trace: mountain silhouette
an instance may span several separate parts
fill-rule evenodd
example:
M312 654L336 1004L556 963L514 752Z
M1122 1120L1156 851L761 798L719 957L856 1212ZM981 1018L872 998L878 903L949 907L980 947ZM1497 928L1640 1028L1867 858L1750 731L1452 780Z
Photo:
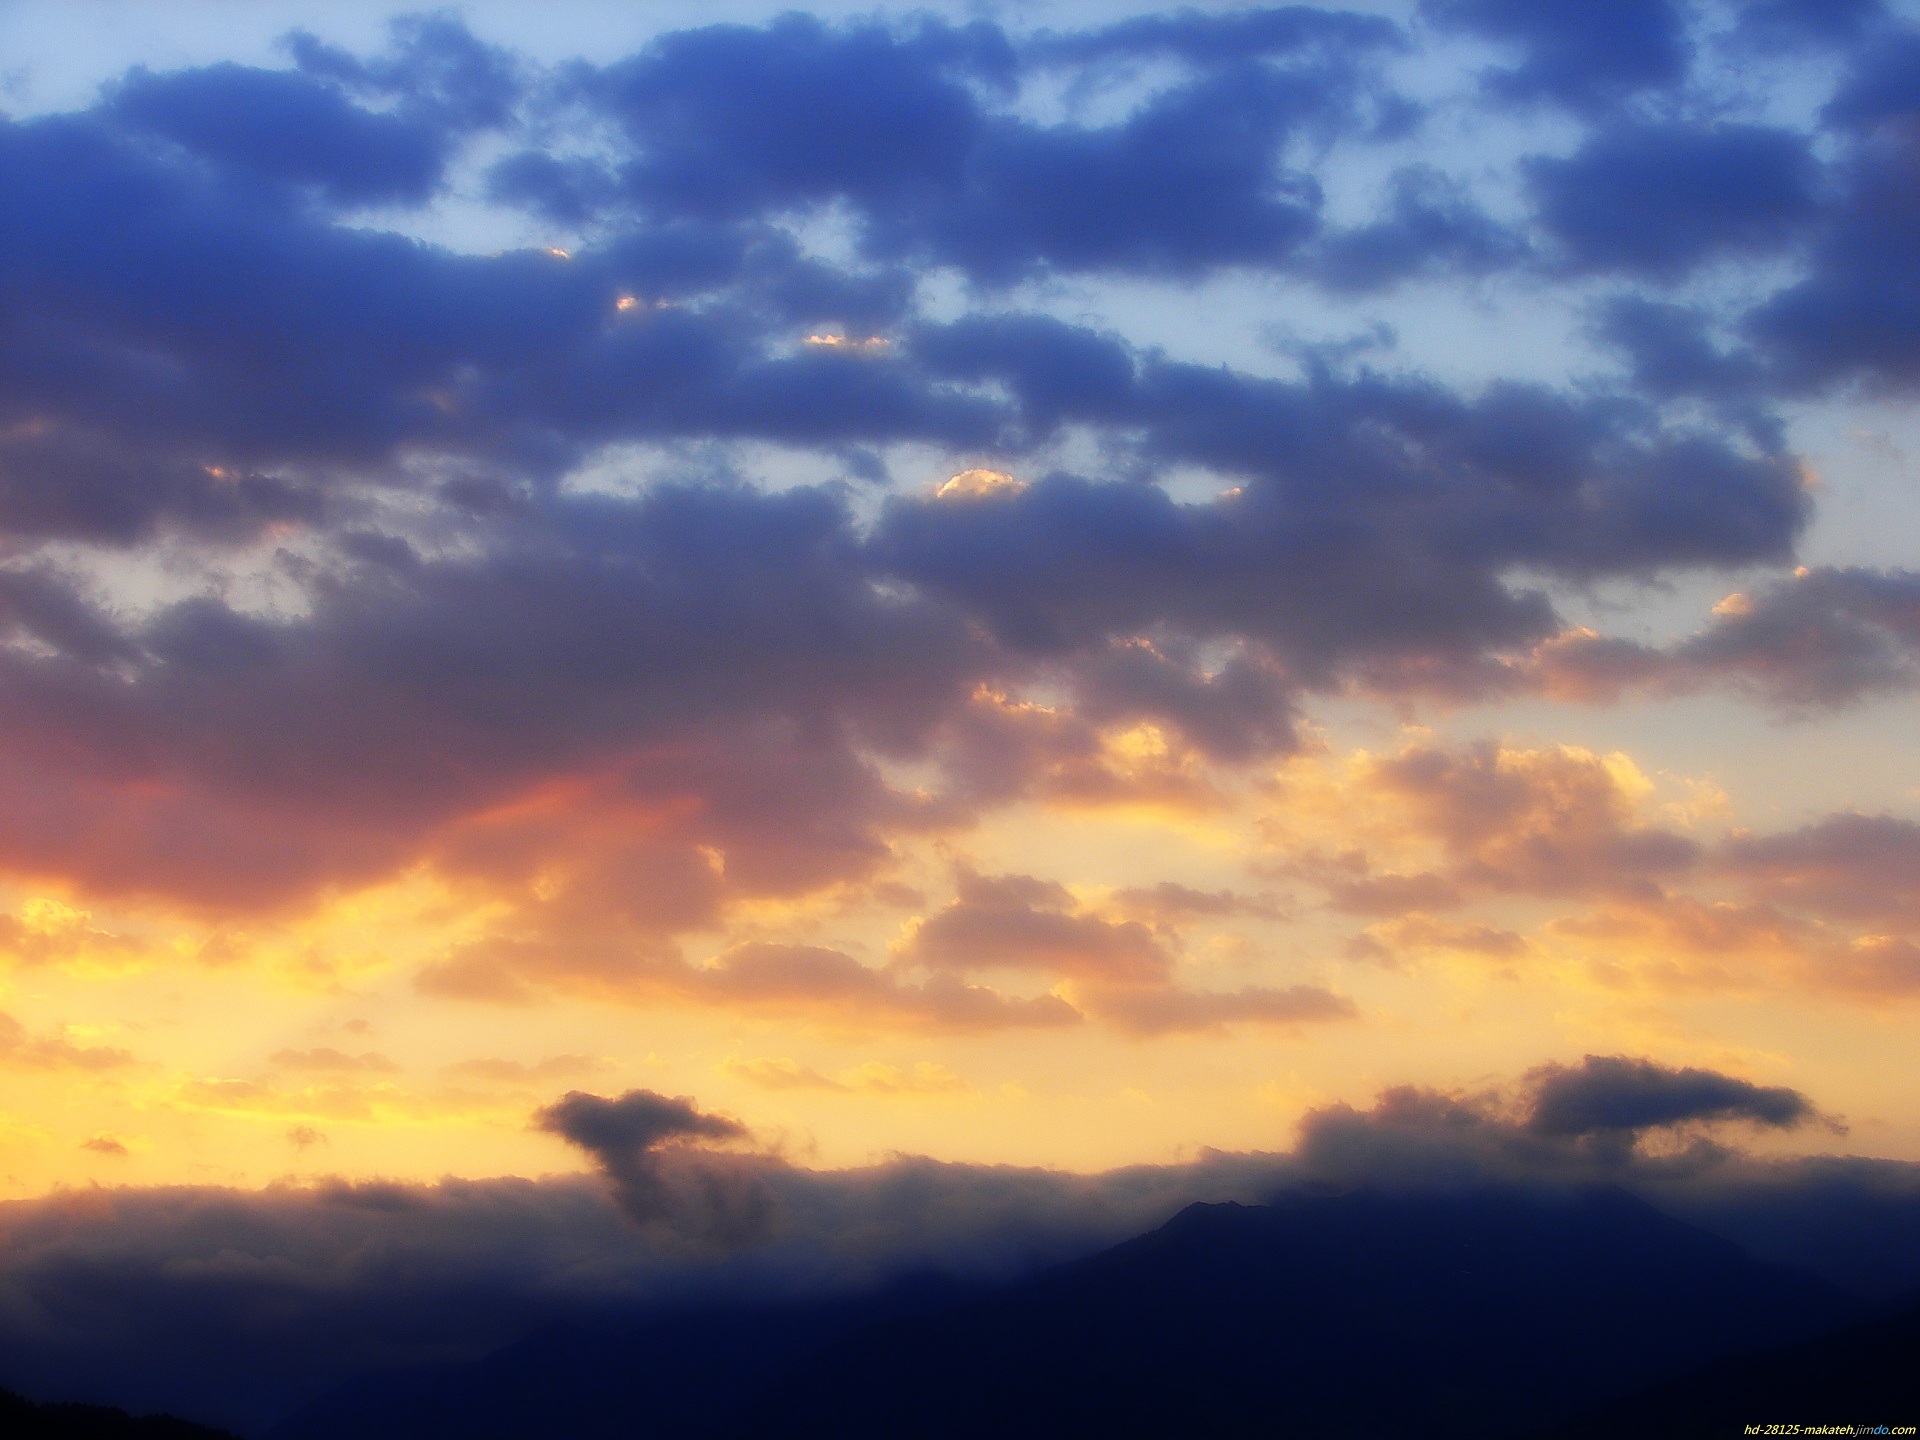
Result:
M1599 1408L1581 1420L1559 1428L1539 1440L1610 1440L1629 1433L1638 1440L1698 1440L1702 1437L1743 1435L1748 1425L1920 1425L1920 1302L1894 1314L1801 1344L1731 1357Z
M793 1440L979 1436L1175 1440L1303 1434L1320 1425L1374 1437L1496 1436L1520 1433L1601 1396L1624 1392L1716 1356L1807 1336L1857 1316L1859 1304L1822 1280L1754 1261L1736 1246L1673 1220L1618 1190L1551 1195L1489 1192L1444 1197L1367 1194L1292 1198L1271 1206L1193 1205L1152 1234L938 1315L853 1336L760 1397L736 1434Z
M166 1415L134 1416L118 1408L86 1404L32 1402L10 1391L0 1390L0 1434L11 1440L236 1440L231 1434Z
M1567 1422L1601 1404L1732 1354L1802 1341L1861 1319L1865 1306L1821 1279L1765 1263L1616 1189L1556 1192L1486 1190L1450 1195L1291 1195L1267 1206L1193 1205L1150 1234L987 1293L924 1281L869 1297L783 1306L717 1308L584 1329L550 1329L471 1365L363 1382L304 1409L276 1430L272 1440L526 1440L551 1435L688 1440L950 1440L989 1434L1009 1440L1228 1440L1302 1433L1322 1424L1373 1438L1517 1436Z
M457 1436L465 1440L520 1440L524 1437L564 1436L571 1440L657 1440L707 1440L724 1432L765 1385L844 1335L949 1306L970 1290L938 1277L911 1277L870 1294L793 1303L736 1303L545 1326L512 1345L472 1363L422 1367L354 1382L297 1411L272 1431L270 1440L414 1440Z

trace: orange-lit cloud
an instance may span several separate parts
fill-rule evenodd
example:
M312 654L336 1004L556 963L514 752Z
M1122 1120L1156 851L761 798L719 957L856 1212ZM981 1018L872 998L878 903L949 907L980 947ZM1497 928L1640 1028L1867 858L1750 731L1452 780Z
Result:
M34 1033L13 1016L0 1012L0 1065L22 1070L70 1070L84 1072L115 1070L134 1065L135 1057L123 1048L78 1044L61 1032Z
M785 1057L729 1058L721 1065L725 1074L767 1090L809 1090L894 1097L962 1095L971 1093L972 1086L946 1066L922 1060L907 1069L877 1061L865 1062L833 1077Z

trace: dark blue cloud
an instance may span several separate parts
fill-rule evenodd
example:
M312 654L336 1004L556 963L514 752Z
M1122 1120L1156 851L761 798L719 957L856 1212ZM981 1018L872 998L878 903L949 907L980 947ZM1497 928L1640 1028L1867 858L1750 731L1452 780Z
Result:
M962 187L930 193L917 210L877 214L870 222L870 243L877 251L955 264L989 281L1013 281L1040 267L1188 275L1223 266L1277 267L1318 228L1319 186L1304 174L1276 172L1281 144L1293 126L1324 108L1326 88L1247 63L1160 94L1120 124L1099 128L1039 127L1000 118L989 123Z
M1203 466L1242 485L1237 495L1185 505L1154 486L1060 475L972 500L896 498L874 539L883 565L984 619L1005 643L1028 653L1060 654L1135 633L1250 637L1271 648L1297 676L1323 679L1364 659L1468 654L1521 642L1555 623L1543 600L1499 578L1519 565L1567 575L1637 574L1676 564L1735 564L1787 555L1808 511L1796 468L1779 454L1754 455L1706 435L1662 431L1651 410L1615 399L1577 399L1536 386L1498 385L1471 403L1435 386L1368 376L1283 382L1127 355L1116 343L1057 322L967 321L915 341L934 363L1004 384L1026 413L1102 420L1134 430L1141 455L1154 462Z
M1704 261L1729 252L1758 252L1785 247L1800 235L1816 210L1817 169L1806 139L1789 131L1742 125L1712 126L1632 125L1602 130L1568 158L1528 160L1523 167L1538 210L1539 223L1576 269L1628 272L1659 278L1676 278Z
M361 57L297 30L284 41L301 72L395 106L403 115L436 121L455 134L507 124L527 85L519 63L509 53L478 40L455 15L437 14L402 16L389 23L389 45L383 54Z
M1336 291L1373 291L1411 278L1470 276L1514 267L1528 256L1525 240L1484 213L1460 185L1432 166L1411 166L1396 172L1391 183L1385 212L1376 221L1326 234L1307 271L1319 282Z
M1421 15L1435 25L1517 45L1522 53L1518 65L1489 72L1486 87L1496 96L1519 102L1551 101L1582 113L1600 114L1646 89L1674 85L1684 79L1691 57L1683 12L1670 0L1422 0Z
M1786 50L1809 43L1844 44L1855 40L1888 18L1888 12L1883 0L1749 0L1741 9L1736 35L1742 42L1763 50Z
M936 376L966 383L1003 382L1016 394L1026 428L1041 435L1061 422L1124 423L1135 411L1135 359L1123 341L1048 316L1012 313L970 315L947 325L921 327L912 337L912 353Z
M1812 269L1747 322L1756 357L1717 342L1728 316L1616 294L1597 324L1629 374L1557 387L1494 379L1472 394L1308 352L1292 379L1173 360L1107 330L981 300L987 285L1069 271L1188 278L1247 265L1345 292L1538 263L1446 173L1402 168L1372 223L1329 231L1304 156L1371 136L1390 99L1374 64L1400 43L1392 26L1307 12L1161 16L1021 47L994 27L830 25L804 18L667 35L631 59L545 78L538 126L614 118L618 154L591 162L529 149L494 171L495 195L593 223L574 253L468 254L343 222L342 207L435 182L386 163L369 135L424 134L443 158L479 125L513 126L533 82L456 27L422 22L368 61L297 40L298 72L205 70L127 78L95 110L0 128L0 528L16 541L254 540L278 525L304 529L303 615L273 620L205 598L128 621L94 610L50 568L8 599L6 726L73 741L12 778L49 814L69 781L73 803L31 841L101 884L237 903L376 872L539 774L687 744L711 805L660 873L711 843L757 885L871 873L894 827L1091 771L1099 726L1153 720L1211 757L1241 762L1294 744L1297 707L1312 688L1472 688L1562 627L1536 578L1579 581L1789 559L1809 506L1763 402L1773 386L1860 369L1847 304L1879 326L1892 367L1913 350L1898 317L1911 256L1888 82L1863 58L1835 111L1862 136L1837 166L1850 199L1823 220L1805 137L1751 127L1610 122L1567 158L1530 166L1544 228L1574 266L1666 277L1805 228ZM977 497L898 492L859 517L838 491L681 482L585 501L560 482L609 444L750 441L808 449L874 481L909 442L1031 482ZM1170 58L1174 75L1111 121L1044 124L1008 103L1022 76ZM1051 685L1078 708L1046 737L994 726L967 708L978 686ZM73 757L169 783L174 799L109 844L108 800ZM1721 663L1706 638L1685 655L1632 655L1637 675L1757 673L1766 644ZM874 749L941 769L946 789L920 808L878 778ZM774 223L786 211L836 214L852 250L830 260ZM931 263L973 279L957 319L930 319L919 283ZM784 840L756 822L753 785L809 798ZM255 91L267 96L334 149L244 125ZM1872 620L1867 660L1906 673L1891 621ZM1085 473L1045 473L1039 448L1066 433ZM710 915L721 890L692 888L663 930ZM1171 472L1230 493L1195 502L1154 483ZM1864 613L1857 585L1830 617L1837 633Z
M1905 123L1920 114L1920 35L1907 31L1879 38L1870 46L1861 46L1853 58L1853 67L1822 114L1822 119L1849 129L1869 129L1890 123Z
M1387 18L1294 5L1211 14L1193 9L1128 18L1097 30L1074 32L1043 32L1021 47L1022 58L1034 63L1084 62L1108 58L1131 60L1156 56L1174 56L1198 65L1217 65L1262 56L1404 50L1408 44L1402 30Z
M337 88L293 72L265 70L226 63L160 75L136 69L116 86L108 106L111 116L125 126L169 140L232 173L236 181L316 186L328 201L341 206L425 201L437 186L449 154L450 138L441 126L363 109L351 103Z
M934 389L895 357L790 353L809 327L848 323L884 327L905 309L911 280L898 271L850 275L802 257L791 239L761 228L673 225L626 235L570 261L533 251L467 256L380 232L349 228L230 184L187 160L156 153L93 118L59 118L0 127L0 175L18 198L0 221L6 315L0 326L1 411L15 423L75 432L80 452L147 456L185 476L204 467L241 472L381 460L403 444L522 461L547 449L549 468L604 440L650 436L751 436L837 443L916 437L959 444L984 442L999 421L992 403ZM129 511L59 522L95 534L131 534L188 481L102 498ZM172 507L217 517L243 512L246 491L204 486L205 499ZM86 501L87 486L37 502L39 530ZM289 508L258 483L252 509Z
M1822 118L1848 142L1837 168L1839 194L1826 208L1806 273L1747 316L1746 332L1769 352L1780 388L1806 390L1855 379L1879 386L1906 386L1920 375L1920 273L1913 260L1920 243L1920 208L1912 178L1920 151L1920 36L1910 29L1869 35L1856 46L1848 72Z
M1907 385L1920 375L1920 275L1913 258L1920 243L1920 198L1911 179L1919 147L1909 135L1893 135L1868 141L1847 167L1847 193L1827 231L1816 246L1808 275L1756 309L1746 322L1749 334L1770 350L1784 384L1798 389L1858 378L1876 384Z
M1667 564L1722 563L1786 555L1807 510L1795 470L1780 458L1750 457L1713 439L1645 432L1646 416L1523 386L1499 387L1471 405L1436 388L1370 379L1291 384L1156 362L1142 369L1131 408L1148 454L1245 478L1244 493L1209 505L1180 504L1155 487L1059 476L967 504L897 499L876 538L886 563L917 583L959 599L1012 645L1048 652L1161 626L1193 635L1246 634L1271 645L1302 674L1323 675L1365 655L1464 650L1515 643L1553 621L1540 598L1506 588L1497 576L1522 563L1570 574L1639 573Z
M1905 122L1920 114L1920 34L1906 31L1876 38L1875 43L1861 46L1853 55L1850 70L1822 115L1826 121L1852 129L1867 129L1890 122Z
M1661 398L1696 398L1724 402L1743 402L1759 393L1765 381L1764 369L1749 353L1722 348L1711 335L1711 316L1698 309L1632 294L1613 297L1600 308L1595 325L1596 337L1620 351L1628 361L1636 386L1644 393Z
M875 207L925 189L957 186L984 121L967 79L1007 80L1015 62L1002 36L983 24L960 32L933 23L902 37L875 25L832 30L810 17L792 14L764 28L721 26L664 36L638 56L581 81L625 128L637 152L624 169L624 186L652 213L735 219L844 197Z
M975 278L1003 284L1043 269L1193 275L1217 266L1281 266L1317 225L1318 187L1279 164L1288 138L1406 124L1407 109L1365 76L1360 57L1391 42L1397 32L1380 22L1306 12L1262 12L1229 20L1185 15L1074 37L1048 35L1023 56L998 29L927 24L903 33L872 25L835 28L794 16L764 28L718 27L664 37L638 57L577 78L576 91L596 102L622 126L633 152L612 170L525 154L497 173L499 193L526 196L554 215L586 216L621 192L646 215L737 219L845 203L870 254L960 266ZM1167 51L1195 59L1200 71L1149 97L1131 114L1109 125L1038 124L991 105L1027 65ZM1246 32L1254 51L1231 49L1215 32ZM1257 52L1285 52L1295 63L1277 67L1251 58Z
M1814 1109L1802 1093L1785 1087L1764 1087L1716 1072L1691 1067L1672 1069L1638 1058L1587 1056L1578 1067L1549 1065L1528 1073L1532 1088L1529 1125L1538 1133L1558 1138L1626 1134L1700 1121L1744 1120L1775 1128L1787 1128L1816 1118Z
M597 162L580 157L560 158L538 150L520 150L497 161L488 170L488 198L562 226L582 227L619 202L619 188L615 179ZM718 233L718 227L707 227L711 233Z

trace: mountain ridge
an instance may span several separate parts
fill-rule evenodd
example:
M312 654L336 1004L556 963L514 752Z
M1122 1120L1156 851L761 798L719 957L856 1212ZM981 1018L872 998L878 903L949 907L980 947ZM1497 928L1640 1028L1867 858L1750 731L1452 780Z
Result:
M304 1408L272 1431L271 1440L513 1440L551 1432L591 1440L630 1435L641 1418L650 1440L949 1439L990 1429L1011 1439L1229 1440L1315 1424L1341 1424L1379 1437L1524 1436L1731 1354L1802 1341L1862 1318L1868 1307L1824 1280L1768 1262L1616 1189L1516 1190L1483 1187L1451 1194L1281 1194L1269 1205L1195 1204L1119 1245L990 1290L933 1280L869 1296L656 1315L594 1333L545 1331L472 1364L410 1381L377 1379Z

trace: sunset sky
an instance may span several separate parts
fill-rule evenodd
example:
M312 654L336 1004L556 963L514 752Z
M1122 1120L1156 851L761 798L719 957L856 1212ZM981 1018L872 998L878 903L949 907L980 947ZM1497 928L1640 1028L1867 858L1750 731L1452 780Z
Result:
M597 1153L554 1107L570 1092L687 1097L686 1137L820 1171L914 1157L1081 1172L1292 1147L1302 1118L1397 1088L1496 1097L1601 1055L1796 1101L1692 1111L1747 1149L1919 1159L1920 554L1920 31L1874 0L1567 5L1451 0L1333 10L1036 2L907 8L473 3L424 17L373 5L12 2L0 34L0 1200L98 1187L240 1187L585 1174Z

